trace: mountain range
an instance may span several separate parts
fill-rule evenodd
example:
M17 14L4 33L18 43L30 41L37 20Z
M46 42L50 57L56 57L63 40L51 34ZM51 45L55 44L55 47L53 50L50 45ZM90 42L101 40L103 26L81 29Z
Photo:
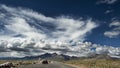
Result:
M80 60L85 59L96 59L96 60L100 59L113 60L117 60L115 59L119 60L120 58L112 57L108 56L110 55L102 54L97 54L86 57L81 57L71 56L60 54L54 53L50 54L52 53L46 53L44 54L35 56L31 56L19 57L21 58L17 57L1 57L0 60L27 60L40 59L46 59L50 60L59 61L66 60L64 61L76 59L82 59Z

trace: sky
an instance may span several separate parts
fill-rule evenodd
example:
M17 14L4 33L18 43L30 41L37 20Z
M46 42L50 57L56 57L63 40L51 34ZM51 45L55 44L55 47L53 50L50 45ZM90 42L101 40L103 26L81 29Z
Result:
M0 57L21 57L26 56L37 55L45 53L53 53L64 54L72 56L79 56L77 57L83 56L87 56L95 54L107 54L113 57L119 57L120 59L120 14L119 16L120 8L120 1L118 0L66 0L51 0L53 1L47 0L0 0L0 52Z

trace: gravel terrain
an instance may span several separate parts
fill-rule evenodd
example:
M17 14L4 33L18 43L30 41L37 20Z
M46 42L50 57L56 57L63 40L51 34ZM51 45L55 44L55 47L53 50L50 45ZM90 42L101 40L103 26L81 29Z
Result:
M17 67L19 68L75 68L67 65L62 64L64 63L54 62L54 63L46 64L35 64L25 65L21 65Z

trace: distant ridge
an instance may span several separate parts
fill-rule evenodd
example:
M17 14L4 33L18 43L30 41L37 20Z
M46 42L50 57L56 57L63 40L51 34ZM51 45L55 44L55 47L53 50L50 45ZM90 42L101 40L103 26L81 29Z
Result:
M79 59L96 59L96 60L100 59L113 60L120 59L120 58L114 57L112 57L106 54L96 54L86 57L79 57Z
M27 56L19 58L20 57L1 57L0 60L26 60L39 59L44 59L55 60L59 61L60 60L65 60L78 59L106 59L111 60L120 59L120 58L112 57L108 56L110 55L102 54L97 54L86 57L80 57L70 56L62 54L52 53L53 54L49 53L45 53L45 54L34 56Z
M46 53L41 55L35 56L27 56L22 58L25 59L39 59L37 58L43 59L56 60L68 60L78 58L74 56L63 55L63 54L58 55L57 53L49 54L51 53Z

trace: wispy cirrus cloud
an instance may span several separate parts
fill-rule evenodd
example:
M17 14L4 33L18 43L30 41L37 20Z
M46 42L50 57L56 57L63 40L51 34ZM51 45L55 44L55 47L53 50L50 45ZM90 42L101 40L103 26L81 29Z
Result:
M28 38L34 38L38 39L36 38L43 39L49 39L47 38L54 40L54 39L58 40L62 40L66 41L71 40L79 40L83 41L85 39L86 35L92 31L92 29L96 28L99 25L97 24L93 21L91 20L93 19L82 20L71 18L63 16L57 17L56 18L44 16L45 15L36 12L32 10L28 9L17 8L9 7L5 5L1 5L0 8L1 12L0 13L2 16L0 17L1 21L1 26L4 26L1 29L3 32L0 33L2 37L4 36L5 38L5 36L9 38L13 38L17 36L21 38L21 37Z
M103 13L108 14L109 14L113 12L115 10L107 10Z
M118 1L116 0L98 0L97 3L98 4L113 4Z
M120 22L118 21L114 21L108 25L110 26L108 27L113 27L113 29L109 31L107 31L103 34L106 36L110 38L112 38L116 37L120 35Z

